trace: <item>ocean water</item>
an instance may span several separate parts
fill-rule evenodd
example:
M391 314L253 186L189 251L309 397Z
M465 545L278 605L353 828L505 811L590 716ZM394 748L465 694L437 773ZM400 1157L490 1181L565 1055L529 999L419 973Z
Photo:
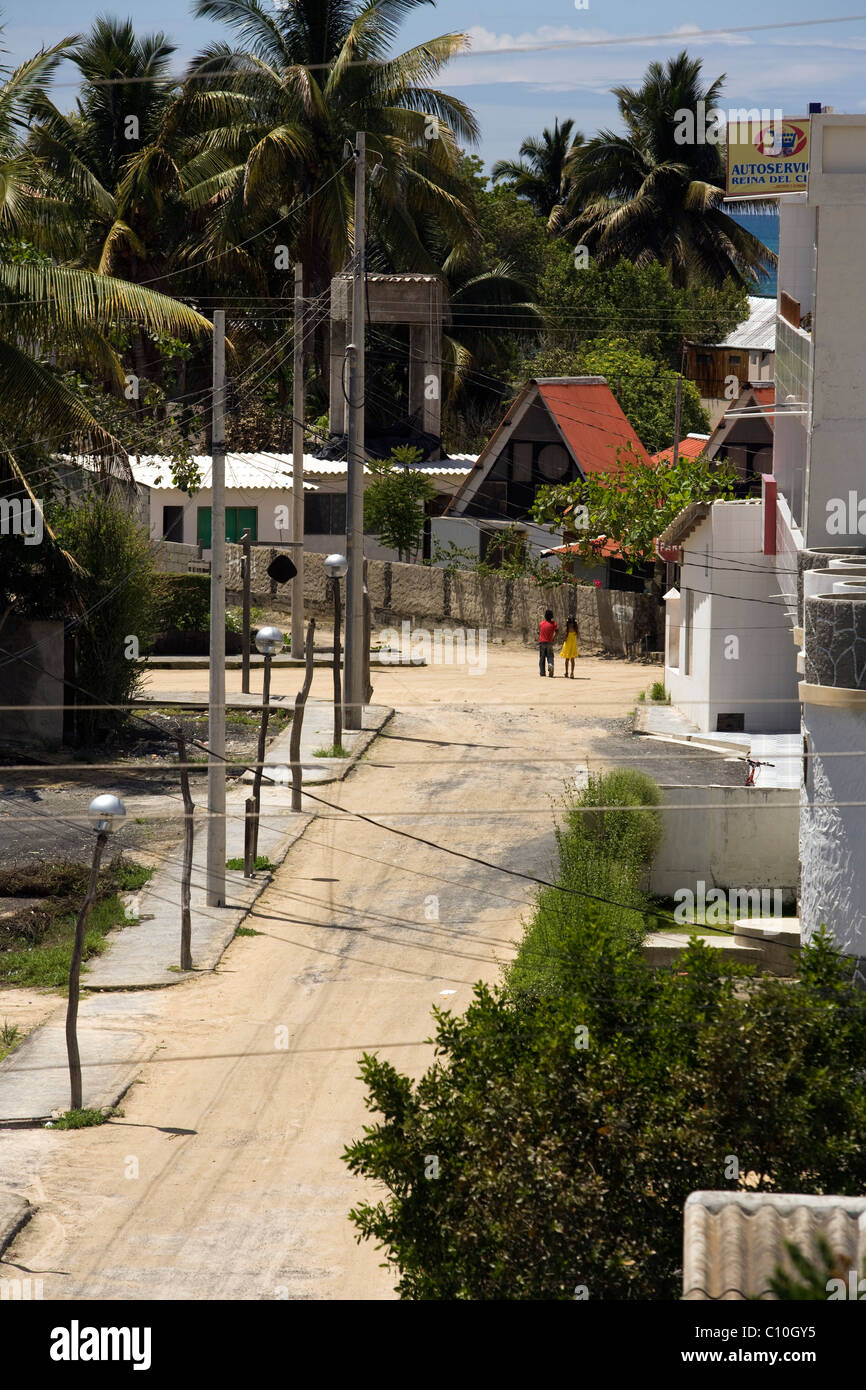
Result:
M734 210L734 207L728 207L724 210L739 224L756 236L772 251L778 255L779 241L779 221L777 213L760 213ZM762 278L759 286L749 292L761 297L776 297L777 289L777 280L775 270Z

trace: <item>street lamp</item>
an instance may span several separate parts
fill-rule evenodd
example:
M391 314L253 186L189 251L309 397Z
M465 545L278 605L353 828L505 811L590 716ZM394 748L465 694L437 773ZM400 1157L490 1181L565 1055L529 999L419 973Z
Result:
M257 760L254 773L253 796L246 803L244 872L244 876L248 878L254 875L257 849L261 786L269 710L271 663L273 656L282 650L285 641L283 631L273 626L259 628L255 638L256 647L264 657L264 667L262 705L262 714L259 733Z
M341 747L342 737L342 703L340 665L341 661L340 639L341 617L340 592L340 579L346 575L348 567L348 559L339 552L326 556L324 563L325 574L330 578L334 604L333 682L334 694L334 725L333 744L335 752Z
M125 819L126 811L121 799L111 794L102 794L92 800L88 809L89 817L97 833L87 892L78 915L70 965L66 1033L71 1095L70 1109L82 1109L82 1089L81 1068L77 1034L80 970L87 920L97 892L99 867L108 836Z

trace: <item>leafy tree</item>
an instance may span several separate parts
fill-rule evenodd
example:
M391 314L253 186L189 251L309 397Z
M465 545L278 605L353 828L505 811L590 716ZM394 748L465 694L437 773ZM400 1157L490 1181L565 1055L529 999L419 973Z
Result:
M572 243L584 245L603 265L625 257L640 265L655 260L668 268L675 285L702 283L720 285L729 279L742 286L756 285L760 274L775 264L775 255L722 210L725 188L723 156L720 146L712 141L677 143L678 113L690 111L699 119L699 102L705 102L707 111L719 105L724 77L706 86L702 78L702 62L683 52L665 63L651 62L640 88L614 87L626 133L603 130L572 154L565 169L572 182L572 206L551 218L554 229Z
M364 528L377 534L384 545L398 551L399 559L410 558L417 551L423 536L426 504L435 496L435 489L428 475L412 466L421 458L421 450L410 446L396 446L387 460L369 463L375 477L364 492Z
M618 450L619 469L615 472L589 474L586 479L559 485L548 485L539 489L531 512L536 521L549 524L554 531L570 530L569 517L576 505L588 508L588 528L579 531L574 540L585 560L597 560L604 538L616 541L630 569L653 562L657 537L689 503L731 499L738 474L729 464L708 463L702 456L694 459L681 455L676 464L647 462L625 448Z
M584 138L580 132L573 132L575 122L569 118L560 125L557 118L552 131L545 127L540 138L530 136L521 143L518 161L498 161L493 165L492 174L494 181L505 180L518 196L527 200L538 215L546 221L557 207L568 203L571 193L571 183L568 171L572 166L575 152L583 146Z
M571 913L573 871L561 877L567 928L546 952L534 941L545 987L538 993L477 985L473 1002L461 1017L436 1009L436 1061L417 1082L379 1058L364 1055L361 1072L373 1121L343 1155L350 1169L387 1189L351 1211L360 1239L375 1239L395 1274L400 1297L416 1299L671 1299L681 1295L682 1207L690 1191L709 1188L860 1194L866 1177L866 993L852 984L850 966L823 933L803 949L795 983L726 964L696 937L674 971L652 971L643 961L638 933L596 903ZM727 1156L739 1160L739 1179L726 1178ZM577 856L592 855L592 843L574 846Z
M145 664L137 653L144 650L152 632L152 585L156 570L154 554L146 528L130 508L129 499L120 491L104 492L91 488L72 504L60 509L52 518L61 544L71 553L77 563L74 577L76 613L70 629L76 637L76 685L96 696L92 701L84 694L76 694L76 728L78 740L86 745L123 727L140 686ZM130 638L137 639L137 647L130 643ZM103 706L118 706L115 711Z
M571 249L558 239L548 243L543 269L537 287L537 301L546 321L546 335L549 345L573 351L589 340L627 338L633 348L678 370L681 365L683 340L717 344L749 315L747 292L730 281L719 287L705 285L675 286L666 268L655 261L637 266L626 258L604 266L594 259L577 269Z
M605 377L636 434L648 452L654 453L672 443L673 437L677 372L638 352L627 339L590 340L574 353L559 349L541 349L522 363L521 378L546 376L597 375ZM684 378L682 383L681 436L691 432L708 431L708 418L702 406L697 386Z

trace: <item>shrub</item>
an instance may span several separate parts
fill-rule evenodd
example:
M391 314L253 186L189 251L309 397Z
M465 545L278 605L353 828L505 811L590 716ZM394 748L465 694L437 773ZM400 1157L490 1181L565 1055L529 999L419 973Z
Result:
M210 618L210 577L205 574L161 574L153 581L153 630L158 633L172 629L201 632L208 630Z
M59 512L56 522L58 538L81 567L72 580L81 617L72 628L76 638L76 684L89 694L76 693L76 736L79 742L93 744L104 734L118 731L129 719L129 708L138 692L145 663L136 653L146 647L152 627L155 560L147 533L122 499L92 491Z
M656 681L652 683L650 691L650 700L658 702L665 702L667 698L664 682L660 681Z
M587 956L568 996L530 1001L479 984L464 1016L436 1010L436 1062L418 1081L400 1073L389 1062L365 1055L361 1074L367 1086L366 1105L378 1118L343 1155L350 1169L387 1189L350 1213L361 1238L376 1240L397 1276L400 1296L415 1299L572 1299L580 1286L594 1299L675 1299L681 1294L682 1209L690 1191L716 1188L860 1195L866 1183L866 993L850 981L851 968L822 934L802 950L798 983L770 976L736 981L712 950L694 938L674 972L652 972L609 920L588 913L575 950ZM738 1157L739 1179L726 1178L728 1155Z

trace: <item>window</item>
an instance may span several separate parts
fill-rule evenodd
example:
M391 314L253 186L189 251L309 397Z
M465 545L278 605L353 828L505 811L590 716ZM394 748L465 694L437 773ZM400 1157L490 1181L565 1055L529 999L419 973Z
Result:
M304 494L304 524L305 534L318 535L333 535L346 534L346 499L345 494L319 492Z
M682 672L685 676L691 674L691 670L693 655L694 591L684 590L683 594L684 600L684 634Z
M226 531L225 537L227 542L234 543L239 542L245 529L250 529L250 541L257 542L257 507L225 507ZM197 512L197 541L205 549L210 549L212 538L212 516L210 507L198 507Z
M163 506L163 516L162 531L163 539L174 542L183 542L183 506Z

